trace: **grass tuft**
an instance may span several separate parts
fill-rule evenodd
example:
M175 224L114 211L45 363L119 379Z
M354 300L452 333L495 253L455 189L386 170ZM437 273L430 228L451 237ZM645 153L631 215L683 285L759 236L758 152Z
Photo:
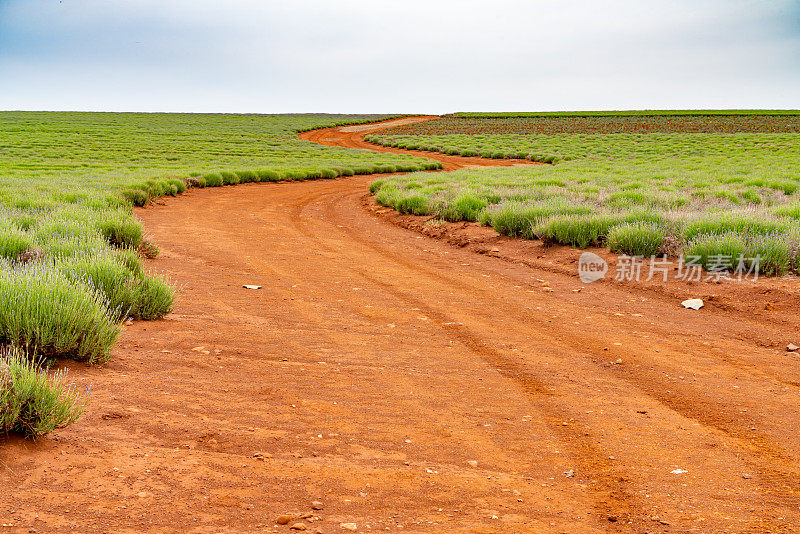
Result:
M0 269L0 344L15 345L25 349L28 353L40 355L48 359L67 358L93 363L106 361L110 356L110 350L121 330L108 309L106 298L86 285L74 283L61 273L40 264L35 264L30 267L16 268L7 267Z
M441 210L441 217L446 220L453 222L468 221L473 222L477 220L481 211L488 206L488 202L471 193L464 193L447 202Z
M145 320L150 320L162 318L173 310L174 306L174 292L171 286L166 282L159 278L150 276L141 279L137 289L138 305L136 312L136 317Z
M644 222L636 222L634 223L624 223L610 229L608 234L607 241L608 246L612 252L634 256L652 256L662 251L662 246L667 236L667 232L660 225Z
M205 180L206 187L219 187L223 185L224 181L220 173L210 173L203 176Z
M32 438L41 437L56 429L73 424L79 418L85 407L87 399L87 395L80 395L74 387L65 383L66 371L60 371L49 375L38 367L32 360L16 349L5 348L0 353L0 433L15 433Z

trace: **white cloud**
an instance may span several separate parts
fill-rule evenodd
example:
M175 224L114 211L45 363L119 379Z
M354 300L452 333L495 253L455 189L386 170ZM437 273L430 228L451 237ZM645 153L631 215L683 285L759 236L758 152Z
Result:
M0 109L106 109L271 112L295 111L444 112L462 109L548 109L666 107L793 107L800 87L797 3L748 0L622 0L601 3L593 0L397 1L341 0L252 1L120 0L0 1Z

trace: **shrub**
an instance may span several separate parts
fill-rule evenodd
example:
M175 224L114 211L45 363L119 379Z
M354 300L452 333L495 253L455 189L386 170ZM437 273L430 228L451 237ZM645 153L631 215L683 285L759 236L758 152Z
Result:
M751 204L761 204L762 200L761 196L757 192L749 190L745 190L740 193L741 198L747 202Z
M446 203L442 211L442 218L450 222L468 221L473 222L477 220L479 213L489 204L484 200L468 193L463 193L451 201Z
M205 175L204 176L205 182L207 187L218 187L223 185L224 181L220 173L210 173Z
M416 172L420 171L420 167L418 165L412 164L402 164L396 166L398 172Z
M239 183L248 183L261 181L260 180L258 175L255 171L245 170L242 171L236 171L235 175L236 174L239 178Z
M341 172L342 176L347 176L345 177L354 176L355 172L353 169L349 168L343 168Z
M174 187L178 194L182 194L186 190L187 186L185 181L181 179L173 178L168 180L169 184Z
M28 235L9 222L0 226L0 257L13 260L18 258L32 247L32 242Z
M289 170L284 172L284 179L300 181L308 178L308 172L301 170Z
M207 186L207 183L204 177L200 176L192 176L186 180L186 187L195 187L202 188Z
M400 197L394 202L394 208L401 213L405 214L426 215L430 212L427 199L425 196L417 194L414 194Z
M240 178L236 173L225 171L219 173L221 176L223 181L223 185L235 185L240 183Z
M174 292L170 285L164 281L156 277L149 276L142 278L137 288L138 296L138 306L135 317L145 320L151 320L160 318L171 312L174 306Z
M60 267L64 276L74 284L84 283L104 297L106 306L110 314L115 321L123 320L130 315L134 315L137 308L139 296L136 291L137 282L135 274L116 256L109 254L73 259Z
M480 222L492 226L498 233L512 237L522 235L524 231L530 227L530 220L523 214L523 206L518 203L510 202L502 205L491 212L486 211L488 217Z
M133 204L133 205L141 207L146 205L150 201L150 196L147 191L137 188L130 188L132 189L127 189L122 192L123 197Z
M324 169L320 171L320 178L327 179L333 179L338 177L338 173L335 171L331 169Z
M713 263L712 258L722 256L727 258L735 265L739 258L746 256L748 245L745 237L740 234L730 232L723 234L713 234L696 236L687 246L686 255L697 257L700 264L708 269Z
M370 193L374 195L377 191L379 191L384 184L386 180L380 179L374 181L370 184L369 189Z
M551 217L558 215L588 215L592 210L588 206L572 205L556 202L541 204L525 204L511 201L503 204L490 212L487 221L501 235L516 236L523 236L529 238L537 237L532 231L533 227Z
M549 219L534 229L533 234L547 243L556 243L581 248L585 248L591 245L600 246L604 244L611 228L623 221L619 216L603 214L581 216L569 215L560 215Z
M792 180L769 180L765 185L770 188L781 191L786 195L790 195L797 191L800 186L796 181Z
M273 182L281 180L281 176L277 172L270 170L257 170L259 181L266 182Z
M55 270L39 265L32 268L0 269L0 344L12 344L25 349L28 353L41 355L46 358L70 358L93 363L106 361L110 355L110 349L119 334L119 327L108 310L105 299L96 292L80 284L74 284Z
M43 436L55 429L67 426L75 422L84 410L87 398L78 394L75 388L65 383L66 371L60 371L48 376L46 372L37 368L36 364L16 349L5 349L0 356L0 433L16 433L33 438Z
M613 253L643 256L649 256L654 255L659 252L666 237L666 231L661 227L652 223L636 222L638 223L625 223L611 228L608 234L607 242L610 249Z
M786 217L798 220L800 220L800 205L795 204L793 205L782 206L773 210L774 214L781 217Z
M148 180L144 185L145 190L148 192L151 198L157 198L165 195L165 184L152 180Z
M750 267L754 262L754 257L759 259L759 273L769 275L786 273L792 266L794 252L789 242L783 236L775 235L758 235L748 236L731 232L721 235L712 235L698 236L688 247L687 254L691 256L699 256L699 261L704 267L709 268L715 263L715 257L723 256L731 262L734 269L737 265L741 257L746 267Z
M42 251L45 256L56 259L61 259L70 257L81 254L94 254L102 252L108 248L108 242L99 235L99 233L91 232L78 235L72 235L50 234L38 230L35 236L35 242L40 246Z
M95 226L101 234L112 246L119 247L128 247L137 248L141 242L143 230L141 224L126 214L109 212L98 215Z
M684 229L684 234L688 242L699 235L723 235L731 232L743 235L763 235L783 233L787 230L785 223L779 220L770 219L752 214L708 214L687 222Z
M747 256L759 258L759 273L767 275L778 275L786 273L792 266L792 261L793 251L791 246L784 236L774 235L769 235L765 236L754 236L748 239Z
M157 278L145 275L137 260L135 265L131 265L132 260L123 256L111 254L104 254L96 256L73 259L60 267L66 278L76 284L83 283L102 296L111 316L117 321L122 320L129 316L146 320L159 318L171 311L173 302L173 291L169 285Z
M139 251L132 249L118 249L113 251L113 253L120 263L137 276L141 275L143 271L140 259L140 255ZM140 247L145 245L145 243L151 243L148 241L144 241Z
M20 212L11 215L11 220L18 229L26 231L34 227L37 221L37 217L33 214L29 212Z
M397 201L399 197L399 192L396 188L388 187L382 187L375 196L375 199L378 204L382 206L395 208Z

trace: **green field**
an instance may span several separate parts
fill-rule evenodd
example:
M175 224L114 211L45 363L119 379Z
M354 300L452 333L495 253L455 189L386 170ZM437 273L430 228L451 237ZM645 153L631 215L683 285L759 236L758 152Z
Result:
M800 110L740 110L733 109L729 110L622 110L600 111L551 111L529 112L457 112L452 115L459 118L477 118L481 119L492 118L517 118L540 117L587 117L642 116L743 116L753 115L766 116L773 116L800 115Z
M707 268L721 255L734 259L760 257L760 268L763 273L780 274L800 269L800 134L788 132L734 133L535 133L485 133L499 128L496 119L475 127L476 119L468 119L470 126L456 124L460 119L446 118L441 125L433 121L412 126L439 132L475 128L474 136L462 133L412 134L407 127L387 130L369 139L385 145L437 149L442 152L493 157L511 156L556 163L552 165L468 170L431 175L419 173L378 180L371 188L379 202L403 212L437 216L450 221L481 221L503 234L579 247L608 246L615 252L647 256L657 254L697 256ZM764 130L774 130L776 123L761 116L746 117ZM793 127L796 117L780 119L779 128ZM663 129L671 131L676 127L667 123ZM499 126L507 131L507 122Z
M144 182L151 180L161 182L169 192L165 177L186 177L224 171L274 171L279 176L273 179L319 177L323 171L357 171L365 174L384 170L393 171L398 166L410 168L420 163L420 158L320 146L297 138L298 131L354 122L367 122L387 117L376 115L238 115L0 112L0 203L7 207L42 207L48 209L64 203L101 205L115 202L121 190L128 188L146 188L157 194L158 188Z
M157 246L144 240L142 228L132 215L133 204L142 205L161 195L178 195L190 187L230 185L247 182L333 178L344 175L439 169L439 162L405 155L381 154L372 151L325 147L298 139L297 131L386 119L381 115L226 115L0 112L0 345L13 348L14 356L0 357L0 430L37 435L76 418L82 401L62 385L60 377L45 378L25 361L50 363L62 357L95 363L108 360L125 318L156 319L171 311L175 294L170 284L144 271L140 258L157 255Z

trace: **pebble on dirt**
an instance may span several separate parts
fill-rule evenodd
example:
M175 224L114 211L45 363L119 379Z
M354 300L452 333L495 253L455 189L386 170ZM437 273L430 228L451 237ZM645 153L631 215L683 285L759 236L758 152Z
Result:
M800 350L800 346L798 346L792 343L791 343L787 345L787 351L792 352L794 352Z
M685 308L690 309L698 310L704 306L702 299L689 299L682 302L682 304Z
M281 515L276 518L276 524L281 525L285 525L289 523L292 519L293 517L290 515L283 514L285 515Z
M307 528L305 524L303 523L296 523L290 526L290 530L305 531Z
M312 509L315 510L322 510L324 505L323 504L321 501L313 501L311 504Z
M478 466L478 462L475 460L470 460L466 462L469 466L473 467L477 467Z
M341 522L340 527L345 530L354 531L358 530L357 524L353 523L342 523Z

